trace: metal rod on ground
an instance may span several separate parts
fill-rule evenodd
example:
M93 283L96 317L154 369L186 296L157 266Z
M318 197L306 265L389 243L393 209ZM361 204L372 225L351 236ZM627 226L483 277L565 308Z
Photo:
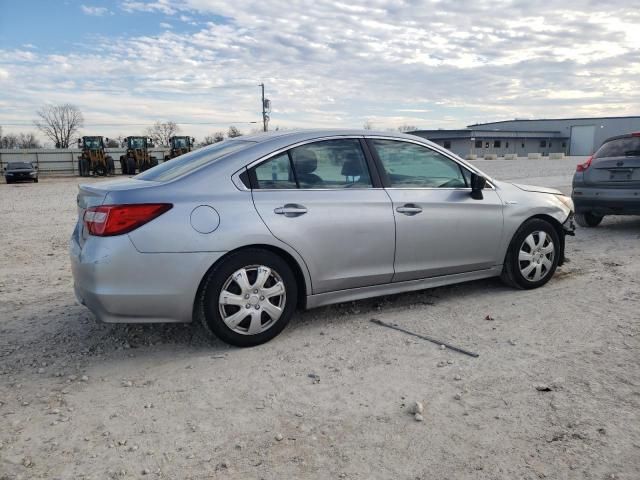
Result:
M370 321L378 325L392 329L420 338L424 340L429 341L438 345L443 345L449 349L474 357L479 357L479 353L472 352L459 347L454 346L429 336L421 335L404 329L395 325L389 324L377 319L371 319Z

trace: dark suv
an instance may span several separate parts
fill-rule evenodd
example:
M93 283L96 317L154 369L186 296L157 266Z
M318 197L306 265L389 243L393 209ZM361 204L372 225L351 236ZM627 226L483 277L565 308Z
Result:
M594 227L599 225L605 215L640 215L640 132L608 138L597 151L583 163L578 165L574 174L572 196L576 211L575 220L581 227Z

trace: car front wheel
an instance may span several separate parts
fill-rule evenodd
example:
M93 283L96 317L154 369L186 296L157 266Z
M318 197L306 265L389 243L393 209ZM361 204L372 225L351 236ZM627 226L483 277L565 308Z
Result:
M518 229L511 242L505 260L501 278L509 285L517 288L530 289L539 287L547 283L553 275L559 262L560 240L555 228L547 221L538 218L528 220Z
M287 325L296 308L297 298L297 286L294 274L285 260L269 251L257 249L249 249L232 254L211 270L206 277L202 298L205 324L216 336L225 342L240 347L254 346L267 342L279 334Z
M597 215L590 212L583 213L579 213L575 214L575 220L578 225L582 227L592 228L598 226L604 218L602 215Z

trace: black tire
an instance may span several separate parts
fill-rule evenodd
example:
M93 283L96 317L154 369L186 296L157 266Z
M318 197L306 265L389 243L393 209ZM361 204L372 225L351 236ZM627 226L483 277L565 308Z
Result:
M38 178L36 178L32 181L35 183L38 183Z
M104 165L96 165L94 169L94 173L98 176L106 176L108 171L108 167Z
M128 173L126 159L124 156L121 156L120 159L121 172L123 175L127 175Z
M152 168L158 165L158 159L155 157L150 157L150 167L148 168Z
M540 287L547 283L552 277L558 265L560 252L560 240L557 232L553 226L545 220L535 218L527 221L516 231L509 246L505 259L501 276L504 283L515 288L526 289L531 289ZM550 267L540 265L540 271L544 270L544 276L535 281L535 271L539 268L534 265L533 271L533 278L525 276L521 270L536 262L535 261L524 260L520 261L520 252L521 248L530 248L525 245L525 240L532 234L535 241L542 238L535 232L543 232L550 238L554 248L553 254L550 260ZM533 255L539 255L539 253L532 252ZM538 258L542 261L542 257Z
M295 277L287 262L277 255L265 250L257 249L247 249L230 255L208 272L200 299L202 310L204 314L202 319L205 327L221 340L229 344L240 347L249 347L262 344L276 337L286 326L290 320L297 306L297 285ZM220 311L219 298L225 284L236 271L245 268L251 268L258 266L266 266L276 273L284 285L285 291L284 298L278 297L272 297L284 301L281 315L266 330L252 335L239 333L231 329L224 321ZM247 310L247 317L238 324L238 329L247 328L251 320L250 313L254 310ZM270 316L262 311L260 315L261 325L267 326L271 320ZM235 313L234 308L238 308L238 313L248 307L228 305L222 309L232 308L227 315ZM234 288L241 294L240 288L232 283L227 289ZM258 295L254 298L246 301L258 303ZM250 283L255 282L255 278L247 275Z
M115 166L113 158L109 156L106 157L107 169L107 174L110 175L114 175L115 173Z
M603 220L604 216L594 214L590 212L585 212L583 213L576 213L574 217L577 224L582 227L590 228L597 227Z
M136 171L136 164L135 159L131 157L127 157L126 160L126 164L127 168L126 168L128 176L129 175L135 175Z
M10 180L6 178L6 183L8 184L12 184L13 182L13 180Z
M85 177L89 176L90 174L90 164L88 160L84 158L81 158L79 164L80 176Z

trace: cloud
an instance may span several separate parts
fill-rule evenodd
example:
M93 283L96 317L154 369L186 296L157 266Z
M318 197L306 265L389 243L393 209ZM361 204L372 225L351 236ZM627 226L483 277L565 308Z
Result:
M519 1L505 2L461 0L456 2L371 0L365 4L321 1L249 0L234 3L212 0L122 1L121 8L136 15L159 14L201 22L197 27L177 22L156 35L103 38L76 52L62 51L44 54L32 49L13 51L0 50L0 68L12 73L4 92L12 92L13 115L29 119L41 101L73 101L81 106L89 123L142 123L165 119L193 123L182 127L195 137L222 127L200 123L223 124L234 121L260 121L259 83L264 82L273 105L272 124L287 127L361 126L369 118L379 129L409 123L425 128L460 127L472 123L518 117L546 117L639 114L640 98L636 79L640 77L640 13L621 0L602 5L576 0L543 4ZM71 79L76 83L73 88L61 88ZM0 93L0 101L9 99L8 94Z
M164 22L162 22L159 24L161 28L168 29L173 29L173 26L171 24Z
M81 6L81 10L82 10L84 14L91 16L103 16L111 12L105 7L91 6L87 6L83 4Z

